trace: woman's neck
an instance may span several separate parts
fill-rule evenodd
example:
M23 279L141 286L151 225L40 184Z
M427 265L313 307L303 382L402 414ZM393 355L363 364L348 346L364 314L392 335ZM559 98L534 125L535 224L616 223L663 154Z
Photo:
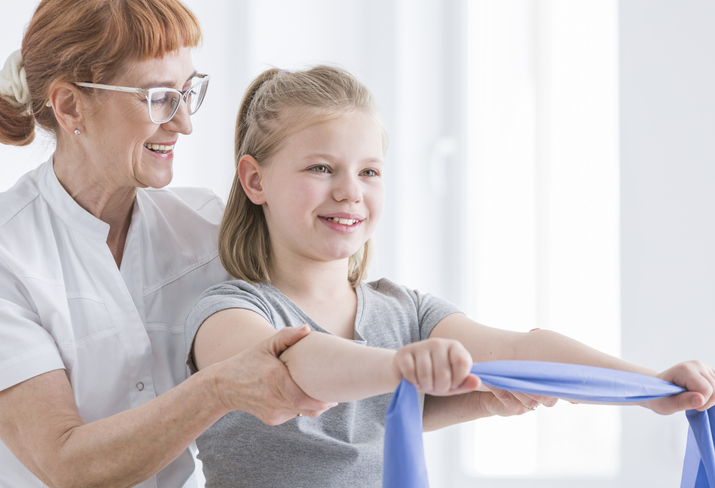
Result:
M82 159L57 149L53 158L54 170L59 182L71 197L83 208L97 218L108 224L110 228L107 243L119 267L125 242L131 220L134 200L137 192L137 187L116 187L106 180L101 173L90 164L82 163Z

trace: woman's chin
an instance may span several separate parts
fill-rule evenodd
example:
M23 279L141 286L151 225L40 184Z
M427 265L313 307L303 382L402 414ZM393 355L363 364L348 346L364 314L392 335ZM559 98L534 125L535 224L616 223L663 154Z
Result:
M170 184L173 178L172 166L169 166L165 168L158 168L154 171L148 172L138 177L137 180L141 183L141 187L162 188Z

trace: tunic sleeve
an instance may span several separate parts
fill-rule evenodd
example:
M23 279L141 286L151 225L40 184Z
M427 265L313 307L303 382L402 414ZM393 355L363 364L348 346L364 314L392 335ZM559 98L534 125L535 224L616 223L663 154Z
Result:
M36 307L32 302L29 291L25 282L34 278L21 278L12 273L0 260L0 391L8 388L40 374L59 369L65 369L62 359L53 339L40 322Z

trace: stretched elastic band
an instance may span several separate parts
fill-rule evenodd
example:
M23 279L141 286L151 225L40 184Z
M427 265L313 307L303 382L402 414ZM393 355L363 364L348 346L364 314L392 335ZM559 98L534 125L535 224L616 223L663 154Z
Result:
M654 377L621 371L580 365L530 361L497 361L474 364L471 371L482 379L485 385L516 392L549 396L572 400L617 403L630 403L660 398L680 393L686 389ZM422 420L416 388L403 379L395 392L387 410L384 451L383 488L429 488L422 439ZM715 488L715 448L713 441L715 422L715 406L706 412L691 410L686 412L690 427L681 483L681 488Z

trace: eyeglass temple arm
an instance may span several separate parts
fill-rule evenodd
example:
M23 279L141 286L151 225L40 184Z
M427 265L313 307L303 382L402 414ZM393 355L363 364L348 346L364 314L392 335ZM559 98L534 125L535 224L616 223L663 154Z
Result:
M139 93L146 94L147 92L146 90L139 88L132 88L116 86L100 84L89 83L83 82L75 82L74 84L78 86L103 89L122 92L133 93Z

